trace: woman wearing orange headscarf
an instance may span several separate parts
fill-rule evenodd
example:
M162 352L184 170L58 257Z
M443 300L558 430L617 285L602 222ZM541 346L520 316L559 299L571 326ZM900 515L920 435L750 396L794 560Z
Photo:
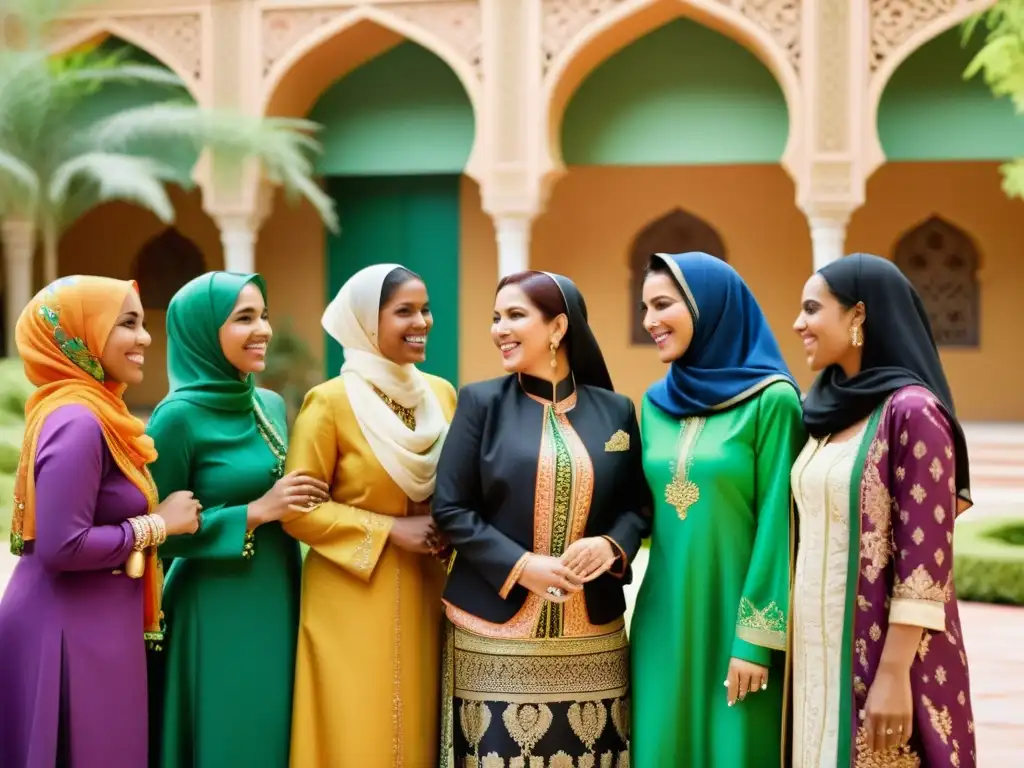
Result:
M143 325L143 310L134 282L95 277L68 277L52 283L27 305L16 326L16 342L28 379L38 388L26 404L26 429L15 484L11 550L21 556L0 605L0 765L12 768L52 768L56 766L139 768L147 763L147 705L145 639L158 646L161 636L160 589L162 578L155 548L170 533L192 533L198 528L198 503L185 491L160 504L147 466L157 455L140 421L130 414L122 398L125 387L142 381L142 366L150 338Z

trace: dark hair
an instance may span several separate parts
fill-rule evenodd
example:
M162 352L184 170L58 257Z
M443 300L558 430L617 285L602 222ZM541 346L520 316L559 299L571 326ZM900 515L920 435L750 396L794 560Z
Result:
M379 307L384 307L393 297L399 288L406 283L415 280L423 281L419 275L404 267L397 267L389 272L382 283Z
M831 295L836 299L843 309L848 311L854 308L860 301L834 288L825 275L819 271L818 273L824 281Z
M518 286L532 303L540 312L546 321L550 322L560 315L565 314L568 318L568 309L561 289L553 278L543 272L532 270L527 270L505 276L499 282L496 290L496 294L506 286L513 285Z
M644 270L644 282L650 276L656 274L662 274L670 277L675 282L675 278L665 261L656 254L650 254L648 262Z

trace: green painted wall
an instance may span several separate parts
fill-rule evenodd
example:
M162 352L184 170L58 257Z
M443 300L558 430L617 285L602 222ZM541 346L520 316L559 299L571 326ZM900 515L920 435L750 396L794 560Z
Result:
M1001 160L1024 155L1024 118L1015 114L1012 103L1007 99L995 99L980 76L964 82L963 72L981 45L981 35L977 33L966 48L961 45L961 29L955 28L931 41L910 56L894 73L883 94L878 112L878 132L888 161Z
M778 162L785 148L788 132L788 112L782 92L774 77L754 55L734 41L691 20L678 19L650 33L601 64L583 83L568 105L562 128L562 151L567 165L698 165Z
M84 130L96 121L121 111L155 103L171 101L181 101L192 104L194 100L185 87L175 88L144 83L129 84L107 84L83 101L68 118ZM129 153L142 153L157 157L176 170L179 184L186 187L191 185L191 174L199 155L197 150L185 142L167 142L153 143L133 142L126 147ZM117 38L110 37L101 46L100 51L126 50L129 61L164 67L161 62L147 53Z
M318 171L324 175L357 175L460 174L465 166L474 140L474 117L472 107L461 83L447 64L431 52L414 43L405 42L363 65L332 85L318 100L308 117L326 127L318 134L325 150L318 164Z
M335 177L328 179L327 189L337 203L341 228L340 235L327 235L327 301L331 300L346 280L361 268L381 262L399 263L422 276L428 288L434 323L428 342L427 360L422 369L458 384L460 213L460 175L452 174L427 176ZM341 347L326 334L326 376L336 375L343 361Z

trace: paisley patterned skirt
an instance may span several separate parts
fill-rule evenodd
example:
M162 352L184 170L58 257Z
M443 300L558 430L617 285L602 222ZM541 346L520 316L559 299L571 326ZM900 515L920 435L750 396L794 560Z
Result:
M605 635L584 638L504 639L487 637L451 627L446 649L451 672L446 681L445 742L442 746L442 763L455 768L629 768L629 649L624 627Z

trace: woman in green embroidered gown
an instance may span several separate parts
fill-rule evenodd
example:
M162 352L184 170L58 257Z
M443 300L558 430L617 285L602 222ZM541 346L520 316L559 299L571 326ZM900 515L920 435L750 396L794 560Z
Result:
M193 536L169 537L160 554L169 563L164 599L167 627L163 668L153 668L151 678L151 764L165 768L240 766L279 768L288 764L293 675L297 631L300 564L299 546L276 522L284 515L326 499L326 484L298 473L282 476L286 451L285 404L278 394L254 387L253 374L262 370L272 331L267 319L264 282L260 276L212 271L189 282L173 297L167 313L169 395L157 406L147 427L160 455L151 468L162 499L178 490L191 490L204 508L200 530Z
M649 564L638 597L631 629L633 685L633 767L654 768L675 765L740 768L766 768L783 764L784 691L792 532L789 470L804 440L799 393L761 310L742 278L729 265L705 253L653 256L643 286L646 326L658 346L660 359L672 364L666 377L648 389L641 415L645 471L654 499L653 533Z

